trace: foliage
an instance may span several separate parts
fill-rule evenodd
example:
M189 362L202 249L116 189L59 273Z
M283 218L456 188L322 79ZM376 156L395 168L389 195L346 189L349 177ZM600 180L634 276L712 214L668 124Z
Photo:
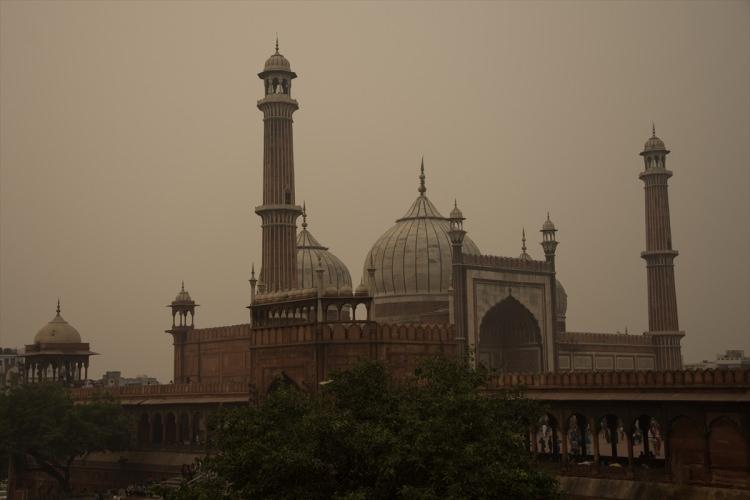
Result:
M126 418L120 405L107 396L99 396L84 404L74 404L66 389L56 383L21 384L5 394L0 394L0 453L18 457L30 457L38 468L58 481L63 491L69 491L70 467L74 459L95 451L113 451L123 449L129 442L130 421Z
M274 391L260 407L245 407L223 411L214 423L213 440L218 453L205 462L201 475L211 481L199 480L166 497L183 500L207 500L223 497L218 491L229 491L228 499L290 498L357 500L388 498L428 499L446 498L461 499L488 498L538 499L559 496L556 481L537 467L525 441L528 424L538 418L541 409L516 391L490 395L481 391L488 374L445 359L436 359L428 362L408 380L393 381L383 366L375 362L363 362L352 369L335 374L318 395L310 395L288 387Z

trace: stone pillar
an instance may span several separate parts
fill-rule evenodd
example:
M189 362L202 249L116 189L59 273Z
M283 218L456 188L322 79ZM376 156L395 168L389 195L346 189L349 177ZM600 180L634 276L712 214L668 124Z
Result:
M633 478L634 472L634 468L633 445L632 432L629 428L626 433L626 441L628 464L628 476Z
M599 434L599 426L595 418L589 419L592 433L592 444L594 460L594 465L597 471L600 464L600 457Z

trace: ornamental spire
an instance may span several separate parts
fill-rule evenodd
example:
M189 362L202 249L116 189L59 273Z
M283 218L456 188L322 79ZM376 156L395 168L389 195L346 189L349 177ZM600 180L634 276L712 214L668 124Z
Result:
M276 54L279 54L279 46L278 37L278 33L276 33L275 51Z
M57 302L56 313L59 317L61 311L60 304L60 300L58 296Z
M306 202L303 201L303 209L302 213L303 221L301 225L303 229L306 229L307 227L307 219L306 206Z
M525 228L522 228L522 253L519 258L525 260L531 260L531 258L527 251L525 232Z
M655 124L652 120L652 137L656 137L655 130Z
M420 196L424 196L424 194L426 191L425 181L424 164L424 159L422 155L419 180L420 178L420 185L418 189Z

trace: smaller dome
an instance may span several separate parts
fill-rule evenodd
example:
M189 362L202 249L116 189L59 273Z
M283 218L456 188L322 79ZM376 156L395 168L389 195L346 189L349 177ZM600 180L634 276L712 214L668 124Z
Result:
M667 151L665 144L660 138L656 136L655 131L655 127L652 123L652 136L645 142L644 147L644 152L657 151Z
M337 289L348 287L350 295L352 288L351 274L343 262L315 239L308 229L306 205L303 209L303 217L302 228L297 237L297 264L298 284L299 288L309 288L316 289L319 269L323 270L322 278L324 286L332 286Z
M188 292L184 289L184 282L182 282L181 291L177 295L172 303L173 305L182 304L188 304L192 305L195 303Z
M352 294L352 290L351 286L345 285L339 288L339 295L342 296L351 296Z
M35 336L34 343L81 343L81 337L78 331L71 325L61 317L59 303L58 301L57 313L55 317L46 325L39 330Z
M334 286L330 286L325 289L324 295L328 297L331 297L338 296L338 289Z
M457 201L454 201L454 207L450 213L449 218L452 219L462 219L464 218L462 213L460 209L459 209L457 205Z
M282 71L291 72L291 68L290 63L284 56L277 51L267 59L264 65L264 72L273 71Z
M356 289L354 294L356 295L354 296L367 296L369 295L369 291L367 287L364 283L360 283Z
M644 151L666 151L666 147L664 142L659 138L655 136L651 136L646 142L644 146Z
M542 231L552 231L556 230L554 223L550 220L549 213L547 217L547 218L542 227Z

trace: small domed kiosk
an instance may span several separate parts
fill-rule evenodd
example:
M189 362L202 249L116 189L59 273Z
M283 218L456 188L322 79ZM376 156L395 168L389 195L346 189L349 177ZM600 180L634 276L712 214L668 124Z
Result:
M89 344L83 342L77 329L71 325L61 316L60 303L58 299L55 317L38 331L34 338L34 343L26 346L24 356L26 360L24 375L25 382L35 382L48 381L59 382L69 386L75 386L82 385L87 378L87 372L89 364L89 356L97 354L89 350Z

